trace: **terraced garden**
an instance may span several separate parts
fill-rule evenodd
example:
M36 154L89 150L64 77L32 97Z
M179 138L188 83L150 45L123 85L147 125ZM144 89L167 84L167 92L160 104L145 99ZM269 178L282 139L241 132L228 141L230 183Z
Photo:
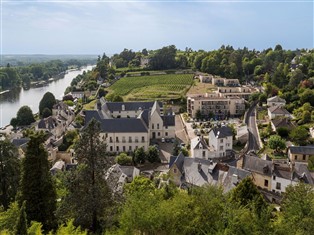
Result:
M118 81L108 88L109 93L113 93L122 96L125 101L131 101L135 100L139 101L154 100L163 100L178 99L188 91L192 84L193 80L193 74L168 74L166 75L140 76L141 77L128 77L122 78Z

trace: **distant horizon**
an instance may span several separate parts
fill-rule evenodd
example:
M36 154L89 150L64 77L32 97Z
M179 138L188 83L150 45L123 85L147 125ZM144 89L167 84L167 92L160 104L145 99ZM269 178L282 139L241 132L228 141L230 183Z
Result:
M122 49L121 51L113 53L106 53L106 51L96 54L89 53L83 54L67 53L69 54L55 54L35 53L26 54L18 53L14 53L0 54L0 56L72 56L70 55L77 56L102 56L104 52L107 56L113 56L114 54L118 54L124 50ZM252 48L246 47L249 49L247 50L252 50L261 51L266 50L270 48L274 49L276 45L281 45L284 51L285 50L295 51L300 50L313 50L314 48L314 47L310 48L297 48L293 49L289 48L286 48L279 43L273 46L261 49ZM206 52L208 52L220 49L223 46L230 46L234 48L234 50L241 49L242 49L247 46L242 47L238 47L236 48L233 46L229 44L224 44L219 47L211 50L199 49L196 50L192 48L187 46L187 47L192 49L192 51L198 51L203 50ZM124 48L130 50L134 52L140 52L144 49L151 50L157 50L167 46L173 45L175 44L169 44L171 45L166 45L155 49L145 48L139 49L141 50L135 50L131 48ZM185 49L177 48L177 50L184 51L185 51Z

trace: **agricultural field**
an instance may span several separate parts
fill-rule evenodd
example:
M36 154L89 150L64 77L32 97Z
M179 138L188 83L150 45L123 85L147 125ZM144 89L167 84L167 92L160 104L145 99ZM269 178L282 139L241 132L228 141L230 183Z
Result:
M122 78L107 89L111 93L122 96L125 101L141 101L157 100L164 100L177 99L186 94L193 82L193 74L168 74L166 75L156 75L148 76L130 77L126 77Z

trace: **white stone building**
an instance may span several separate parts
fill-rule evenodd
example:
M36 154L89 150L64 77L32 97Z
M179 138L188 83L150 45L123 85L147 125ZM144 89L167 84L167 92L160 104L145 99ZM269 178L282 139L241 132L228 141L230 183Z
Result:
M223 126L219 127L215 127L209 131L209 147L213 153L214 158L220 158L229 156L232 154L233 140L233 135L232 130L230 127L226 126Z
M175 117L173 113L163 113L162 104L156 101L154 102L107 102L102 98L97 105L97 110L89 110L85 111L85 127L93 118L101 122L101 132L100 137L107 145L107 151L112 152L129 152L134 151L138 148L142 147L147 150L151 139L171 138L175 138Z

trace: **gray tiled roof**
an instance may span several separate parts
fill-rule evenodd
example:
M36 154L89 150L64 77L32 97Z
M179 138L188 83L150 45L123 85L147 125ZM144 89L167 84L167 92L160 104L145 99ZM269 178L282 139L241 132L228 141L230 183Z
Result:
M278 114L289 115L291 114L285 109L279 106L273 106L269 108L269 111L274 114Z
M215 127L211 130L213 131L215 136L217 137L218 135L218 138L224 138L229 136L233 136L233 133L231 128L227 126L224 126L220 127Z
M285 127L289 129L293 129L291 128L295 127L293 124L288 118L284 117L285 118L276 118L272 120L271 121L276 128Z
M268 98L267 101L270 102L280 102L285 103L287 102L283 99L277 96L273 96L275 97Z
M174 163L182 174L183 172L183 165L186 157L184 156L182 152L179 152L181 153L177 156L171 156L169 164L169 168L171 168Z
M153 107L154 106L154 102L105 102L106 107L109 111L113 112L114 111L121 111L122 109L122 105L124 105L124 109L125 111L138 110L141 108L141 110L149 109ZM158 102L159 106L162 107L162 102Z
M165 115L167 116L162 116L163 122L164 124L162 125L167 126L175 126L175 116L173 115Z
M85 111L85 128L87 125L93 118L97 120L101 123L101 130L104 132L114 133L137 132L148 132L148 129L144 121L140 118L126 118L106 119L101 119L100 115L99 115L98 111L94 110L89 110Z
M250 171L255 172L266 175L270 176L271 174L272 166L272 162L270 161L264 160L254 156L247 155L244 157L243 168L244 169Z
M19 147L23 145L28 143L30 139L31 138L20 138L18 139L14 139L12 140L12 144L13 144L17 147Z
M291 153L294 154L299 154L314 155L314 146L290 146L289 148Z

